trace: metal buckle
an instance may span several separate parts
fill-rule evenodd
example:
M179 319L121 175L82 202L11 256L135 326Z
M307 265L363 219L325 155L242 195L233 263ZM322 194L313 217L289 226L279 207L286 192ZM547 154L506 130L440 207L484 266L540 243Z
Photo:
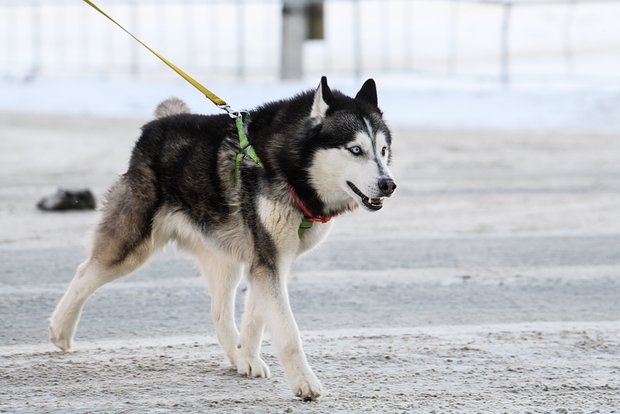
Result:
M223 110L228 113L229 116L234 119L238 117L240 114L240 112L232 109L228 104L224 104L226 105L217 105L218 108Z

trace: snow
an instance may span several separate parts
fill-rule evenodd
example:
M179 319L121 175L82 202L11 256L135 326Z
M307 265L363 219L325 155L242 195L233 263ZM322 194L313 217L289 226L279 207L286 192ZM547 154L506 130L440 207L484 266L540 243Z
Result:
M444 86L409 78L400 79L392 76L378 76L379 100L388 122L395 127L452 130L483 130L537 132L594 133L620 133L620 87L578 87L573 85L551 88L538 85L515 86L510 88L457 85ZM148 118L161 100L171 96L177 96L187 101L193 110L200 113L218 113L217 109L198 92L182 81L162 81L114 78L116 79L37 80L28 82L0 81L0 112L99 117ZM258 82L236 83L227 82L209 83L208 79L203 82L237 109L249 109L268 101L290 97L299 92L315 87L319 79L296 82ZM333 87L353 96L362 82L344 78L333 78L330 82Z

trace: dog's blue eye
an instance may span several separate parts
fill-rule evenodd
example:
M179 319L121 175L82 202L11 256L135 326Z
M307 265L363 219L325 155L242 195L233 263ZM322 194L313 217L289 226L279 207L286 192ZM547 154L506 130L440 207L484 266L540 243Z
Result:
M357 155L361 155L362 151L361 147L357 146L355 146L350 148L349 149L349 150L352 154Z

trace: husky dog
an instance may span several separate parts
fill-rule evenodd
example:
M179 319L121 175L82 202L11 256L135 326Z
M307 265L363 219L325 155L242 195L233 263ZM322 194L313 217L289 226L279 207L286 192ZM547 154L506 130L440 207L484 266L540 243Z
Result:
M50 339L62 351L70 352L82 309L87 299L101 286L138 269L154 252L171 241L195 256L212 296L212 316L218 339L228 359L240 374L252 377L269 377L271 371L259 355L264 328L269 331L289 384L295 395L305 400L317 400L323 392L320 383L307 362L298 328L288 302L287 276L295 259L324 240L331 226L329 218L361 207L373 211L381 209L385 197L392 196L396 186L388 167L391 157L391 135L378 108L375 81L368 79L354 99L331 90L324 76L317 90L304 93L291 99L268 103L244 115L242 132L246 132L261 164L241 155L238 180L234 180L237 156L240 152L239 131L229 115L204 116L191 114L182 100L164 101L155 113L161 117L145 125L132 153L128 169L109 191L88 260L79 266L73 279L50 319ZM248 290L240 331L235 324L234 307L236 289L244 272L247 276Z

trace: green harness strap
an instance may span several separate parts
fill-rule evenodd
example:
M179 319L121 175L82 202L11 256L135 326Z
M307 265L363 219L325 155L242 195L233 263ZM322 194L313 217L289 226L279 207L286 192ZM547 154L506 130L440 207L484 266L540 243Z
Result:
M264 168L264 167L254 149L249 142L243 122L242 114L238 112L235 116L235 122L239 139L239 147L241 151L236 156L235 160L234 181L234 185L237 186L241 183L241 164L244 158L247 156L253 160L259 167Z
M298 235L300 239L302 239L305 233L305 231L310 229L313 225L313 221L311 221L305 214L298 230Z

